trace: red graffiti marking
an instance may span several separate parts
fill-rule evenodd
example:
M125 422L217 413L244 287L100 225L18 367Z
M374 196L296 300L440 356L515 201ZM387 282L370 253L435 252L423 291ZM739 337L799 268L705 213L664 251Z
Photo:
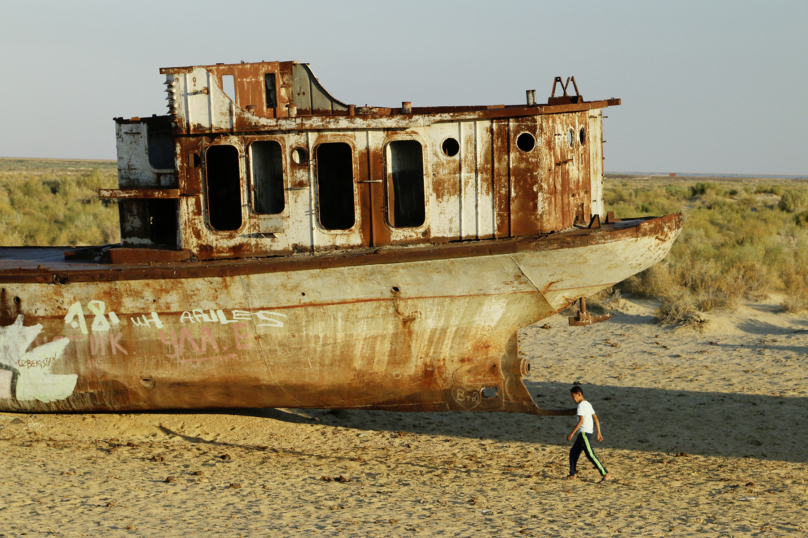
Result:
M200 344L197 343L190 331L187 327L182 327L179 336L179 342L175 330L171 328L171 337L167 338L166 333L160 330L160 338L164 345L172 347L174 352L167 353L167 357L172 358L177 358L184 354L186 350L186 342L190 344L190 348L197 354L202 354L207 352L209 344L216 352L220 351L219 345L217 344L216 340L209 327L202 326L201 331Z
M208 341L213 348L217 353L219 350L217 343L208 326L201 326L201 351L202 353L206 352L207 345Z
M177 341L175 329L171 329L171 340L167 341L165 332L162 330L160 330L160 336L161 340L164 345L172 347L174 349L174 353L167 353L167 357L172 358L177 358L181 353L179 345Z
M200 349L187 327L183 327L180 332L179 340L179 348L178 353L182 354L185 348L185 344L186 338L190 343L194 352L198 354L200 353Z
M251 343L249 340L251 335L248 333L243 334L239 332L239 328L247 328L247 322L241 322L233 326L233 331L236 345L237 349L243 350L246 349L251 349Z
M105 347L106 340L104 337L96 336L95 338L92 334L89 335L91 355L106 355L106 345Z
M117 335L110 334L109 333L110 346L113 356L119 350L124 354L129 354L126 350L117 343L122 338L122 333L118 333Z

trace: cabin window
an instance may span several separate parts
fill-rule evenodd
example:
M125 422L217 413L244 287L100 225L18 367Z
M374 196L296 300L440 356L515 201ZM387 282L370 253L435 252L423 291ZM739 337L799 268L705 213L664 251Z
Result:
M235 102L235 83L233 75L222 75L222 90L231 100Z
M329 230L343 230L351 228L355 221L352 149L347 143L325 143L318 146L316 152L316 162L317 174L319 219L322 227Z
M238 151L235 147L227 145L216 145L208 148L205 154L205 162L207 186L207 199L210 224L214 229L224 231L231 231L239 229L242 223L240 177L239 168L239 156Z
M586 133L584 128L581 128L579 134L580 145L585 145L586 137Z
M147 137L148 157L150 166L155 169L162 170L174 169L174 136L171 130L170 123L166 122L163 124L155 122L151 122L146 125Z
M280 144L274 141L258 141L250 144L250 153L251 175L254 211L259 214L280 214L285 208L284 197L282 151Z
M572 147L574 143L575 139L575 135L573 130L571 128L568 132L568 142L570 147Z
M527 152L531 151L535 146L535 139L532 134L526 132L519 135L516 140L517 146L521 151Z
M424 169L423 164L423 153L421 144L414 140L392 141L388 146L388 154L389 172L393 187L388 189L388 208L393 208L389 213L391 225L395 227L417 227L422 225L425 221Z
M459 144L457 140L453 138L448 138L443 141L441 148L444 154L448 157L453 157L458 154L460 148Z
M277 107L276 90L275 73L266 73L264 79L265 77L266 106L268 109Z

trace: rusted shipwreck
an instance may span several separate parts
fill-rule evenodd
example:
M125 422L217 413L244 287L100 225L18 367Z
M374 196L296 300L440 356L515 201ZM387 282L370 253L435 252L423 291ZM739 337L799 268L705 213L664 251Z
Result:
M522 381L530 366L518 356L517 331L658 262L666 255L681 227L681 215L618 221L603 214L602 110L621 100L584 101L574 84L556 79L549 102L539 104L530 90L525 105L418 108L405 101L400 108L360 107L337 101L320 84L306 64L289 61L165 68L168 115L115 120L120 189L100 191L100 197L119 200L122 244L85 250L0 248L0 409L11 411L74 411L262 407L377 409L404 411L473 410L552 414L535 406ZM227 95L222 88L229 76L234 89Z

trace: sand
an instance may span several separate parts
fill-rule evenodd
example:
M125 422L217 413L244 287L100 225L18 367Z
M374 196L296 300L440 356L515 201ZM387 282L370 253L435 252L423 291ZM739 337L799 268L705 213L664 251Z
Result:
M521 331L521 350L533 366L527 385L541 407L572 407L567 391L573 382L581 383L602 422L605 439L595 450L617 480L601 485L598 474L583 457L578 481L565 480L572 418L473 413L405 414L401 413L292 410L156 414L35 415L0 413L0 487L0 536L181 536L186 534L236 536L270 535L375 536L800 536L808 534L808 435L804 426L808 364L808 318L780 313L777 297L765 303L747 305L732 314L714 314L702 332L652 324L653 303L619 301L614 320L587 328L570 328L559 315Z

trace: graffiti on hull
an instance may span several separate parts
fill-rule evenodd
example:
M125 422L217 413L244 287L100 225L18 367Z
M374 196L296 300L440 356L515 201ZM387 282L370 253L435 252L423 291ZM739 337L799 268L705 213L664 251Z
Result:
M60 359L70 339L56 337L52 341L28 350L44 328L39 324L27 327L23 326L24 316L19 315L14 323L6 327L0 327L0 398L28 401L35 400L45 403L66 399L74 392L78 376L74 374L64 375L51 373L53 367Z

